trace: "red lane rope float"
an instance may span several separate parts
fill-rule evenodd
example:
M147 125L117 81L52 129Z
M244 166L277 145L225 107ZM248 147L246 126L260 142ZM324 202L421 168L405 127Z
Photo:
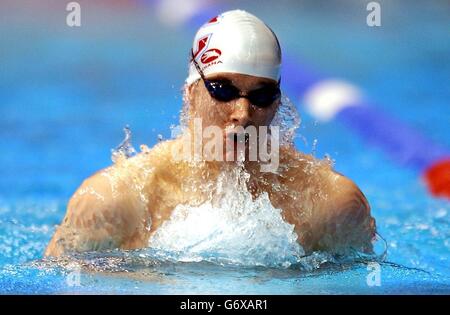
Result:
M441 197L445 197L450 199L450 157L443 160L438 161L432 165L425 171L424 175L424 179L431 193L436 196Z

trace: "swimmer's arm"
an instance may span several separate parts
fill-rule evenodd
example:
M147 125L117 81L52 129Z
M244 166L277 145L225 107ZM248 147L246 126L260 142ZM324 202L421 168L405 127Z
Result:
M114 187L114 192L110 181L102 170L84 181L69 201L66 214L62 224L58 227L45 252L45 256L59 256L71 252L79 252L103 250L118 248L128 249L140 247L144 241L142 232L145 228L147 218L145 208L133 194L126 183L118 183L118 187Z
M351 249L362 252L368 253L372 251L372 240L375 235L375 222L370 213L370 207L366 198L354 182L346 177L330 170L325 176L324 183L325 197L318 204L316 210L316 243L314 244L315 250L324 250L336 253L347 253Z

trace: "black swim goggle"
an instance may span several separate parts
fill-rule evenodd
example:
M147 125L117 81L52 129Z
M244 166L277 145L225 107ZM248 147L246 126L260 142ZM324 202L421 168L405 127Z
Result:
M263 108L270 106L273 102L279 98L281 94L280 85L280 79L277 84L267 84L260 88L251 91L247 93L243 93L236 87L227 80L207 80L194 57L193 50L192 53L192 60L204 83L206 88L211 96L215 99L222 102L228 102L235 99L243 97L248 99L250 103L258 107Z

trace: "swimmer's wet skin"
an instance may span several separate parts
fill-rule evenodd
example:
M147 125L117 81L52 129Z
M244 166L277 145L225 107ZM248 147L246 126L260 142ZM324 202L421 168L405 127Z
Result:
M274 33L261 21L247 12L237 10L223 13L200 28L194 40L193 51L194 57L186 83L185 98L188 105L187 131L177 139L161 142L153 148L128 159L124 159L86 179L71 198L62 224L58 227L45 252L45 256L58 256L74 252L97 251L112 249L134 249L147 247L151 237L164 221L169 219L174 208L181 204L196 206L212 199L216 193L214 184L221 173L240 167L247 176L246 186L254 199L266 191L274 207L281 209L284 220L293 225L300 244L307 253L318 250L341 254L357 251L370 253L375 232L375 221L370 214L370 208L364 195L351 180L335 172L327 161L320 161L311 156L297 152L291 143L285 143L280 146L278 169L274 172L261 172L259 161L231 162L209 161L195 162L175 159L173 152L178 152L188 138L194 118L201 118L203 126L219 126L228 135L237 127L258 126L269 126L281 104L279 95L268 105L260 106L251 103L248 97L237 96L225 101L206 88L205 80L228 83L245 95L268 85L273 90L280 80L279 70L281 62L280 47Z

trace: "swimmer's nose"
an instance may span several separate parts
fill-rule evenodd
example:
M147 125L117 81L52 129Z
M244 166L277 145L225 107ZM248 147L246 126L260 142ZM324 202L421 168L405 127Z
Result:
M237 100L234 107L234 110L230 117L233 124L245 127L248 125L250 118L250 103L247 99L242 97Z

